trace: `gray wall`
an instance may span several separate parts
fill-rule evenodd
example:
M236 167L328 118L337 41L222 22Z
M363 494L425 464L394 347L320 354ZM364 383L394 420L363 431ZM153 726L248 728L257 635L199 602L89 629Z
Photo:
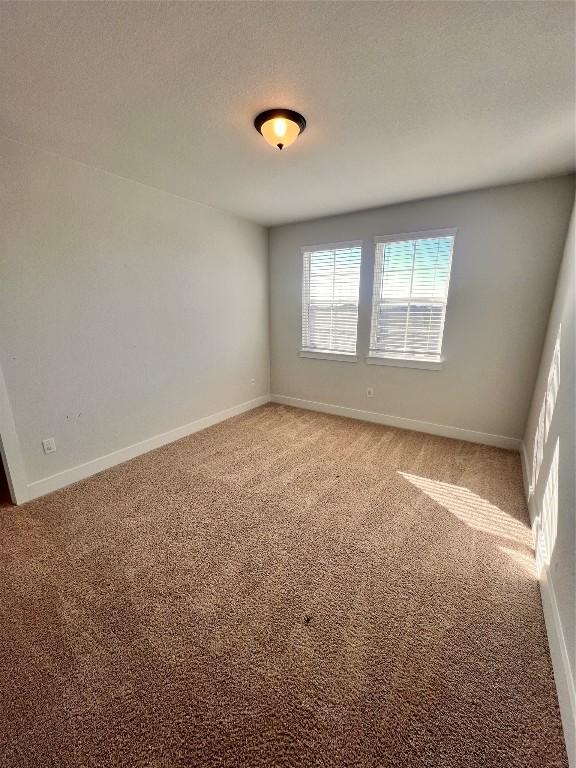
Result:
M573 198L574 181L571 176L454 195L273 228L270 233L271 393L515 438L522 439ZM363 359L368 350L374 237L457 226L457 232L444 338L445 366L439 371L366 365ZM299 358L301 323L301 246L363 239L364 247L360 294L358 364ZM375 398L366 399L367 385L375 388Z
M8 141L0 141L0 359L29 483L269 392L267 235L264 229L208 207L190 202L131 181ZM45 436L56 438L57 453L44 456L40 443Z
M533 490L529 503L531 517L545 551L539 556L544 557L545 571L543 575L554 594L571 669L571 682L558 679L559 671L556 667L559 695L565 683L574 687L576 679L576 405L575 355L576 351L576 210L572 219L551 313L525 436L526 463L528 467L528 478ZM548 409L551 419L540 460L540 470L535 479L532 469L539 415L547 397L553 397ZM547 386L558 339L560 352L560 385L555 399L553 387ZM576 766L576 739L574 722L569 731L564 717L567 742ZM552 464L556 445L558 445L558 484L557 497L554 491ZM549 623L549 634L554 625ZM553 641L550 647L554 654ZM555 536L549 534L556 529Z

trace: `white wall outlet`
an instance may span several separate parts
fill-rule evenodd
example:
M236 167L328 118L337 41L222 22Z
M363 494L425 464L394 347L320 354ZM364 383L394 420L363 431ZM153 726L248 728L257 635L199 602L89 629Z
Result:
M45 454L49 454L56 451L56 444L54 438L48 438L43 440L42 439L42 444L43 450Z
M373 398L374 396L374 388L372 387L367 387L366 393L368 398Z
M251 386L255 386L256 384L256 380L257 379L253 378L250 380Z

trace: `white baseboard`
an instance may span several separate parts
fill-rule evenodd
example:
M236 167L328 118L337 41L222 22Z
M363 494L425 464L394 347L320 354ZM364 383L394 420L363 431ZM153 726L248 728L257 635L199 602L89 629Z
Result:
M519 451L521 446L521 440L516 438L480 432L401 417L394 416L325 403L305 400L282 395L272 394L270 398L272 402L359 420L451 438Z
M525 445L522 443L521 455L523 474L530 519L534 536L539 583L550 652L553 668L566 746L570 768L576 768L576 684L572 672L567 644L562 625L552 577L543 555L544 549L540 524L540 511L537 506L532 487L531 469Z
M571 671L568 649L562 627L554 587L547 566L542 566L539 575L539 581L547 633L563 727L564 735L570 768L576 768L576 687Z
M235 416L265 404L271 400L268 394L248 401L152 437L50 476L28 484L28 491L29 499L34 499L86 478L111 467L129 460L154 449L199 431Z

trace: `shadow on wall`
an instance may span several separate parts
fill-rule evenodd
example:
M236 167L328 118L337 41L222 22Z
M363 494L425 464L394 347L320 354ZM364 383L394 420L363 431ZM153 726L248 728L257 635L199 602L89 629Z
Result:
M550 564L556 540L558 515L559 460L560 444L557 437L544 489L543 503L534 521L534 532L536 544L536 563L538 576L544 567ZM561 363L560 356L561 334L562 328L560 324L555 344L554 352L548 374L546 391L541 405L533 449L531 481L529 491L529 499L533 496L541 472L545 449L547 445L552 421L560 387Z
M526 574L535 580L536 574L532 544L533 538L529 527L509 515L501 509L467 488L399 471L400 475L457 518L471 528L507 541L507 545L498 545L498 549L519 565Z

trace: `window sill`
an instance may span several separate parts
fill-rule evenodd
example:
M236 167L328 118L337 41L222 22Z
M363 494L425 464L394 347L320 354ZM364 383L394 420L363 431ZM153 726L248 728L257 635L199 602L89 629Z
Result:
M309 350L301 350L297 353L300 357L307 358L329 360L335 361L356 363L358 359L357 355L353 354L328 352Z
M397 367L404 367L428 370L438 370L442 369L443 361L435 361L419 359L412 359L374 356L365 357L365 362L370 365L381 365Z

